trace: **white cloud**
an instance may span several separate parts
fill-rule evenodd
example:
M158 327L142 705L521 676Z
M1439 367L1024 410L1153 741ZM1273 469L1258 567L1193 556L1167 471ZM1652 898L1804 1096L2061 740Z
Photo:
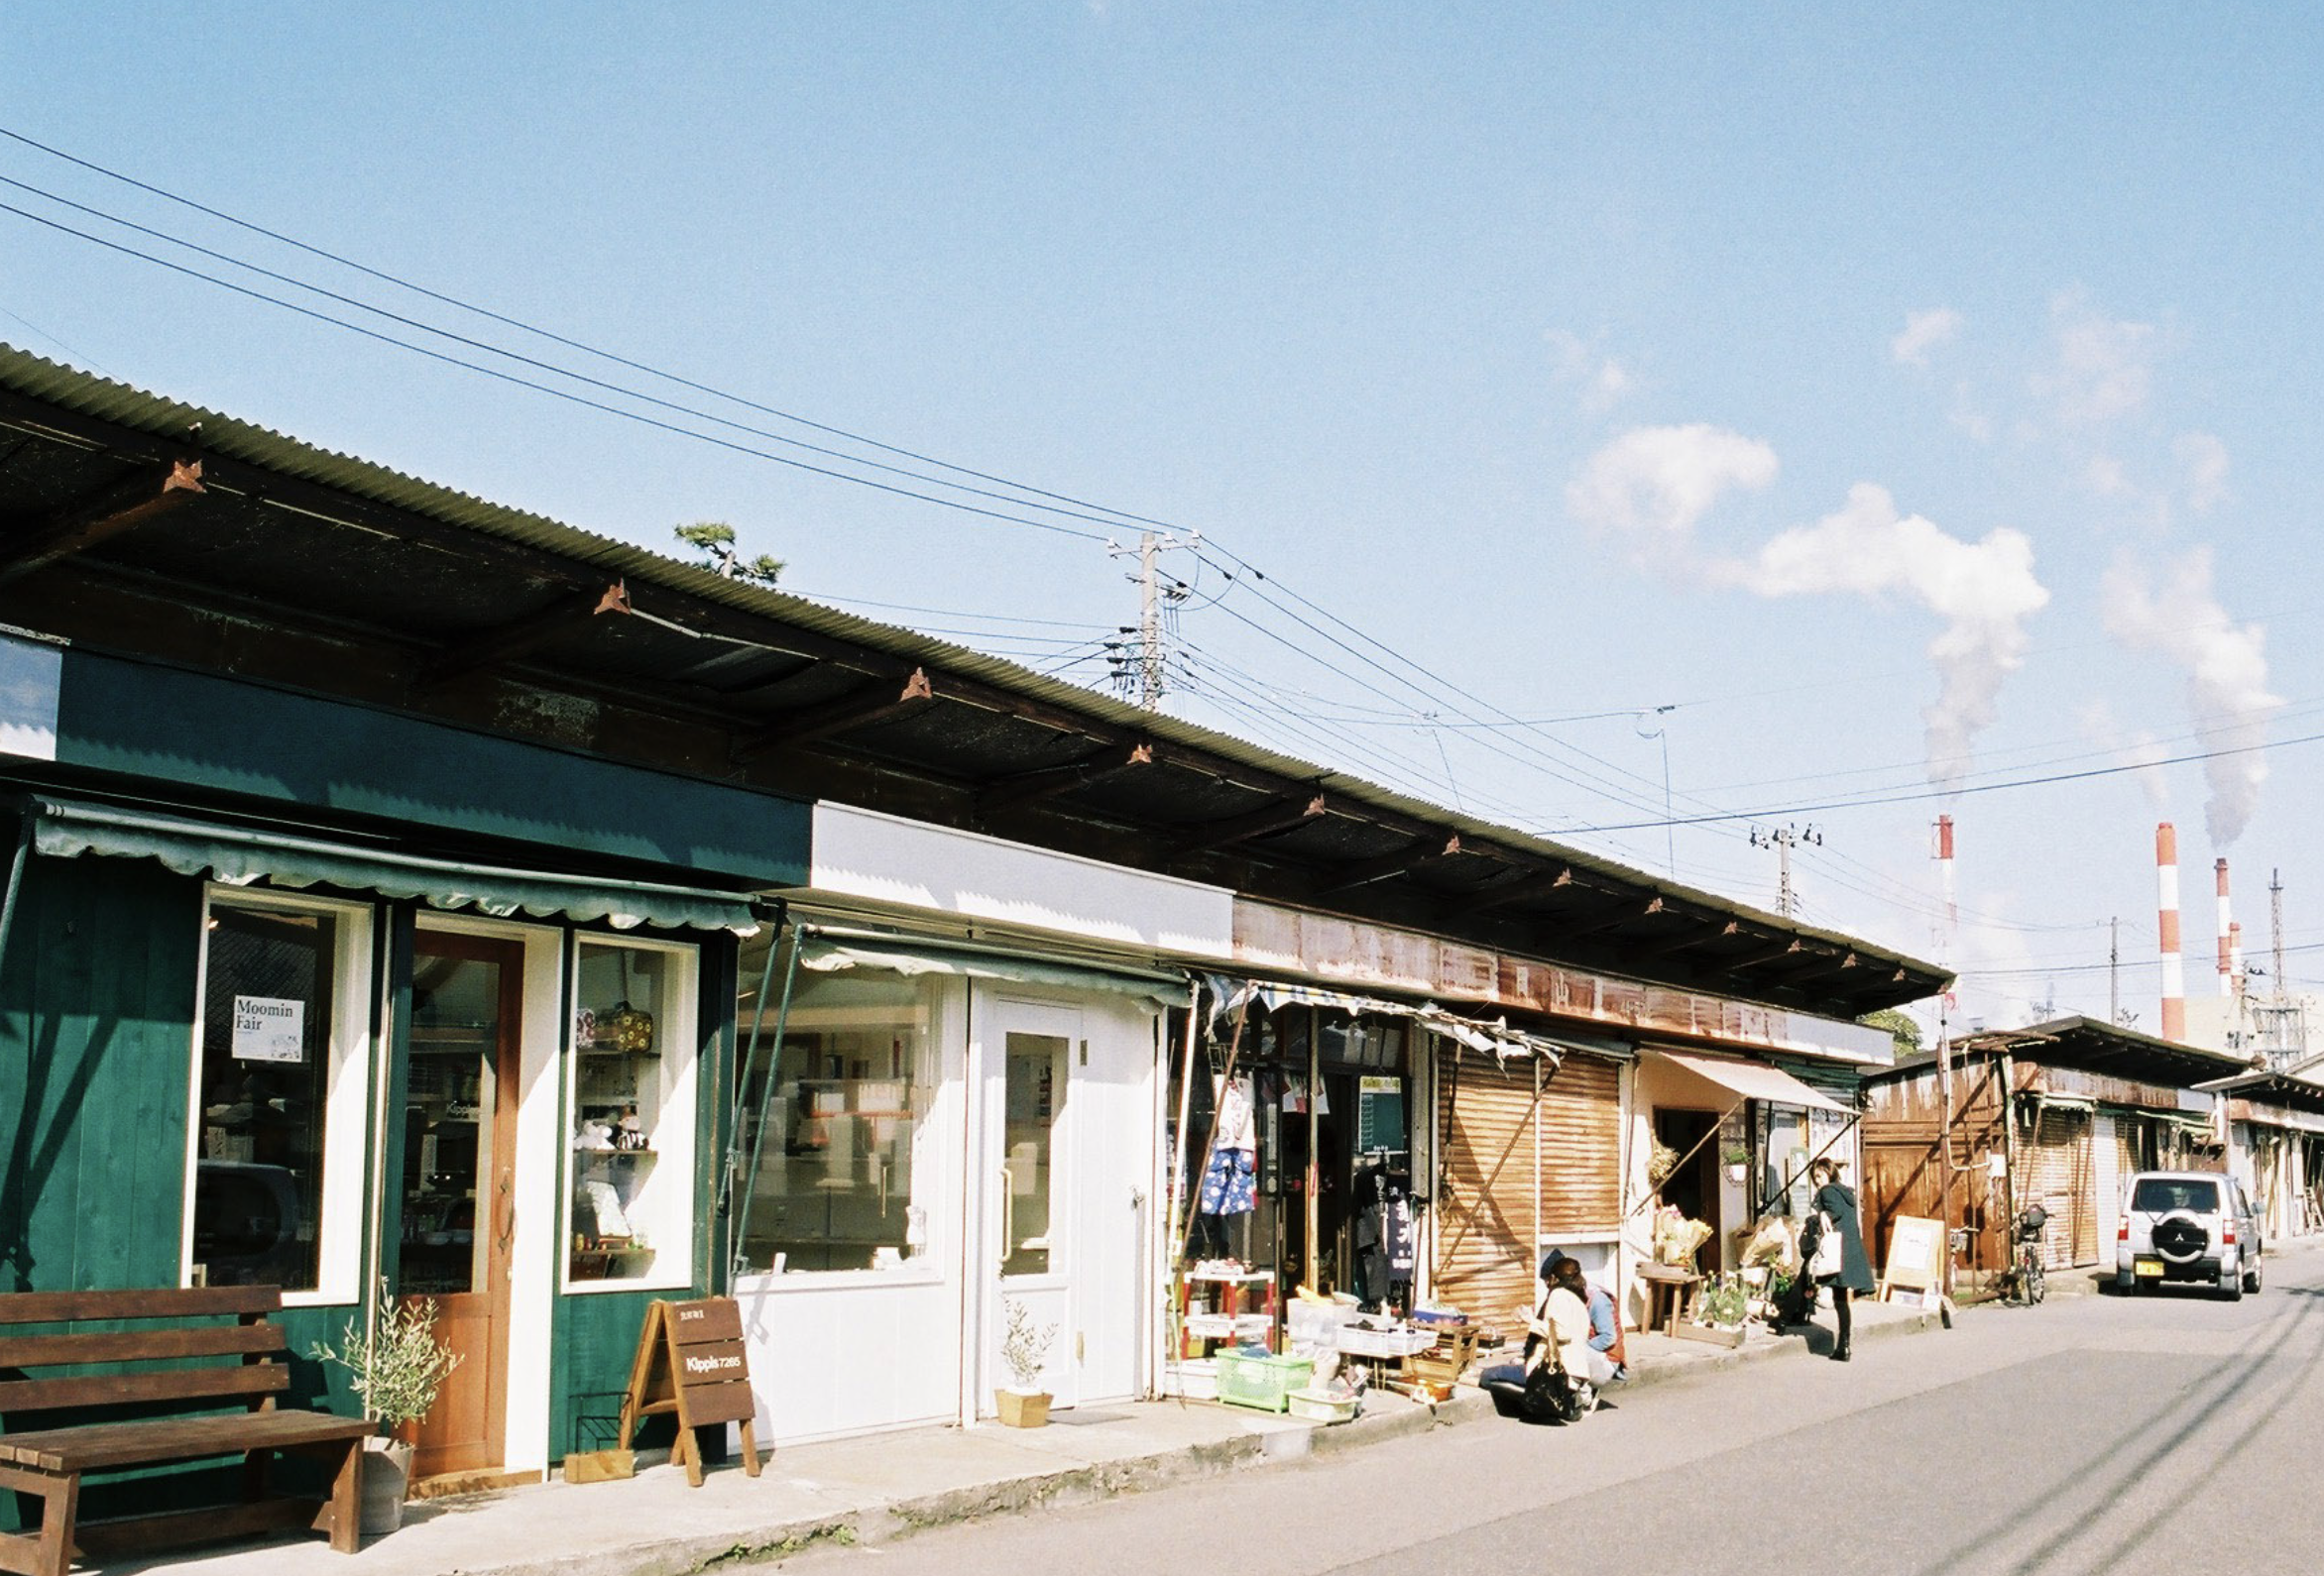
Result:
M2098 454L2092 456L2085 465L2083 481L2089 490L2101 497L2120 498L2135 496L2138 490L2129 481L2122 462L2111 455Z
M1939 675L1939 696L1924 713L1931 780L1954 788L1965 771L1975 735L1994 721L2000 688L2007 676L2021 666L2029 643L2026 622L2050 600L2034 573L2032 542L2024 533L2001 527L1974 543L1955 537L1920 515L1902 516L1885 488L1859 482L1841 509L1808 526L1789 529L1765 543L1753 560L1725 565L1716 574L1768 598L1843 593L1871 598L1903 594L1937 616L1944 625L1927 649Z
M1601 353L1594 344L1566 330L1550 330L1546 336L1558 356L1557 374L1561 382L1579 389L1579 405L1586 414L1602 414L1638 390L1638 378L1615 358Z
M2207 511L2225 499L2230 461L2225 444L2213 434L2189 430L2174 442L2174 452L2185 470L2187 502L2190 507L2200 512Z
M1959 312L1950 308L1935 308L1909 313L1905 328L1890 341L1891 358L1898 363L1926 368L1930 351L1955 339L1965 321Z
M1566 504L1574 518L1603 529L1684 537L1728 491L1764 489L1776 479L1780 462L1770 446L1725 429L1697 422L1690 425L1637 428L1616 438L1591 455L1566 490Z
M2033 393L2049 403L2056 420L2069 427L2087 427L2115 421L2144 407L2152 389L2152 355L2158 338L2153 325L2107 317L2096 311L2079 291L2068 291L2051 299L2052 362L2029 380Z
M1994 436L1994 421L1979 407L1968 381L1956 382L1948 421L1977 444L1989 444Z
M2256 810L2269 767L2263 751L2268 720L2284 703L2269 690L2264 625L2235 622L2217 601L2213 589L2213 559L2209 547L2197 547L2150 579L2144 569L2126 560L2108 571L2101 588L2107 629L2132 648L2160 652L2186 671L2186 706L2206 749L2223 752L2205 760L2207 830L2213 848L2224 850L2242 835Z

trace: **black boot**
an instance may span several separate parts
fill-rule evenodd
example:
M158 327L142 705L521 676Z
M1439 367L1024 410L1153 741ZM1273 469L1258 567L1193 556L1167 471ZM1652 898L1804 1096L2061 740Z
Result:
M1830 1355L1832 1360L1846 1362L1851 1360L1851 1347L1848 1342L1843 1341L1835 1345Z

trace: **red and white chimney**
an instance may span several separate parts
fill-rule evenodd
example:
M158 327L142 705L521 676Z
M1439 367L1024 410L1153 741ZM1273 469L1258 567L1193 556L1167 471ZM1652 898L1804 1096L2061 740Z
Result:
M2166 822L2158 824L2155 843L2158 884L2158 933L2161 969L2160 1036L2166 1040L2183 1041L2186 1033L2183 965L2181 947L2177 850L2174 825Z
M2215 874L2218 923L2216 965L2221 995L2232 997L2235 993L2233 977L2232 941L2235 929L2231 909L2229 864L2222 855L2215 860Z
M1957 894L1955 856L1954 824L1950 814L1938 816L1935 826L1943 920L1941 959L1949 963L1952 957L1952 948L1957 931Z

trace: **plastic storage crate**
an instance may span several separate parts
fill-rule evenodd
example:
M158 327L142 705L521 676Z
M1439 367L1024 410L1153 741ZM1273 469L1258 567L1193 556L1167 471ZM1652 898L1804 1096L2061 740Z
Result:
M1313 1374L1313 1360L1305 1357L1276 1356L1260 1351L1237 1351L1220 1352L1216 1359L1218 1398L1224 1403L1277 1412L1286 1411L1290 1393L1308 1386Z

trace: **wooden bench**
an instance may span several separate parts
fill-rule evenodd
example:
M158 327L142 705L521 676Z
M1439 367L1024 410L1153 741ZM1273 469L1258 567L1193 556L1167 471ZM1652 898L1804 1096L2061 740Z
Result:
M39 1530L0 1536L0 1570L27 1576L62 1576L72 1558L135 1551L158 1544L227 1539L289 1527L327 1531L333 1549L350 1554L358 1549L358 1475L365 1438L378 1430L370 1421L310 1411L276 1409L276 1398L289 1384L284 1332L267 1317L281 1308L281 1291L271 1287L0 1294L0 1327L105 1321L143 1327L65 1333L0 1334L0 1413L10 1425L0 1437L0 1489L42 1502ZM76 1512L82 1472L242 1456L243 1492L241 1503L78 1524ZM277 1452L312 1456L321 1462L331 1489L323 1499L269 1496L268 1465ZM25 1430L26 1413L99 1410L107 1420ZM151 1321L229 1317L233 1324L164 1325ZM74 1369L62 1377L28 1377L27 1369ZM239 1403L243 1411L192 1410Z

